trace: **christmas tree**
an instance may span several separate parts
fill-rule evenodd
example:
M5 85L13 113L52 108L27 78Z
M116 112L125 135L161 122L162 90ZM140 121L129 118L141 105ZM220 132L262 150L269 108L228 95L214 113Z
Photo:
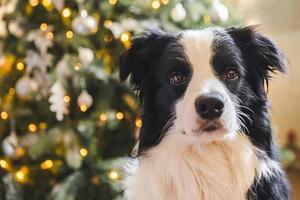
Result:
M174 0L76 0L71 1L57 0L1 0L0 9L0 141L0 199L15 200L30 200L53 199L57 200L102 199L121 199L122 189L118 183L122 176L123 157L130 154L135 141L137 129L142 125L138 115L138 104L133 93L123 84L118 82L118 58L120 53L130 46L131 37L147 28L157 27L170 31L176 31L181 29L206 27L212 24L221 25L229 25L236 22L230 19L229 12L226 6L217 0L188 0L184 1Z

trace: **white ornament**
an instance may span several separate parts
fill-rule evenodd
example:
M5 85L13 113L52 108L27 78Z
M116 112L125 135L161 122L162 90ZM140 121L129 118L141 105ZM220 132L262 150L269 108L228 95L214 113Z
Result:
M9 136L8 136L3 140L2 145L4 155L10 158L14 157L16 153L16 149L18 146L18 139L16 133L12 131Z
M55 69L57 77L57 79L62 79L62 80L66 78L71 76L72 74L72 72L69 66L66 56L64 56L57 64Z
M87 65L91 63L94 59L94 54L92 50L88 48L80 47L78 49L79 56L79 60L85 65Z
M186 17L186 11L182 4L181 3L177 3L175 7L172 9L170 14L171 18L174 22L179 22L183 21Z
M90 108L91 104L92 106L93 100L93 99L91 95L85 90L83 90L79 96L78 95L77 102L79 106L85 105L87 107L85 108Z
M10 33L19 38L21 38L24 34L24 30L20 27L18 22L16 21L12 21L14 22L10 22L8 28Z
M65 1L63 0L51 0L51 2L56 10L61 11L62 11L63 7L64 9Z
M28 76L30 75L25 74L24 76L19 79L16 83L15 87L17 96L22 99L26 99L30 98L33 93L36 92L37 92L38 87L38 83L33 79Z
M87 14L86 10L82 10L80 14L81 15L76 16L72 22L72 26L73 30L82 35L88 35L96 32L97 31L97 27L98 25L96 20L93 16L87 15Z
M51 111L56 113L56 119L60 121L62 121L65 115L69 113L68 109L68 105L67 102L65 102L64 98L66 93L63 85L61 81L57 80L53 85L50 90L51 92L51 94L49 98L50 105L50 109Z
M48 32L53 30L53 27L49 26L48 25L47 31L43 31L39 29L30 31L27 37L27 41L32 42L33 42L36 47L40 50L41 54L45 54L46 53L48 48L53 46L53 41L47 37L47 34Z
M209 11L212 18L212 21L219 21L224 22L228 20L229 16L229 12L226 6L219 2L221 1L218 0L213 0L210 10L211 11Z
M51 54L45 53L40 54L37 52L32 50L28 50L26 53L25 62L27 67L26 70L30 72L36 67L40 69L42 71L40 72L46 73L47 71L47 67L53 66L52 65L53 56Z

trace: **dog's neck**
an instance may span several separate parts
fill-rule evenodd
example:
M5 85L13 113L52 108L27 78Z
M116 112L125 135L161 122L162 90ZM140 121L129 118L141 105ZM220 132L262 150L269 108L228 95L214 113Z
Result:
M146 151L139 159L139 165L134 175L128 178L127 183L129 194L135 194L129 199L150 199L172 199L176 200L187 199L203 199L207 200L212 199L216 200L220 199L245 199L247 192L260 169L260 164L256 153L256 149L249 140L247 136L243 134L238 134L232 139L217 141L205 144L197 143L185 135L169 132L164 137L158 145Z

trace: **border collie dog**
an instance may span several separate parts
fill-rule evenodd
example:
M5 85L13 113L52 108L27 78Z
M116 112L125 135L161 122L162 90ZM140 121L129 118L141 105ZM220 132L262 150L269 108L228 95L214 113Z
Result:
M253 26L242 28L210 28L202 30L189 30L174 34L167 33L160 30L150 30L133 40L132 46L120 56L120 78L123 82L130 75L130 81L140 98L142 110L142 126L140 132L138 152L137 156L130 161L130 171L125 181L125 197L130 200L240 200L244 199L259 200L283 200L290 199L289 185L285 173L281 167L277 153L277 148L274 142L268 112L269 105L266 93L271 73L276 71L285 72L285 58L283 53L270 39L255 31Z

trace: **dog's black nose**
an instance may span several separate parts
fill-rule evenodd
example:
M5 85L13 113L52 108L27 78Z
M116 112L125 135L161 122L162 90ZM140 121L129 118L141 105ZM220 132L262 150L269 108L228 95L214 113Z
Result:
M203 95L199 97L196 99L195 104L196 111L202 118L210 120L215 119L220 117L223 111L224 105L224 101L222 96L218 94L206 94L208 95Z

